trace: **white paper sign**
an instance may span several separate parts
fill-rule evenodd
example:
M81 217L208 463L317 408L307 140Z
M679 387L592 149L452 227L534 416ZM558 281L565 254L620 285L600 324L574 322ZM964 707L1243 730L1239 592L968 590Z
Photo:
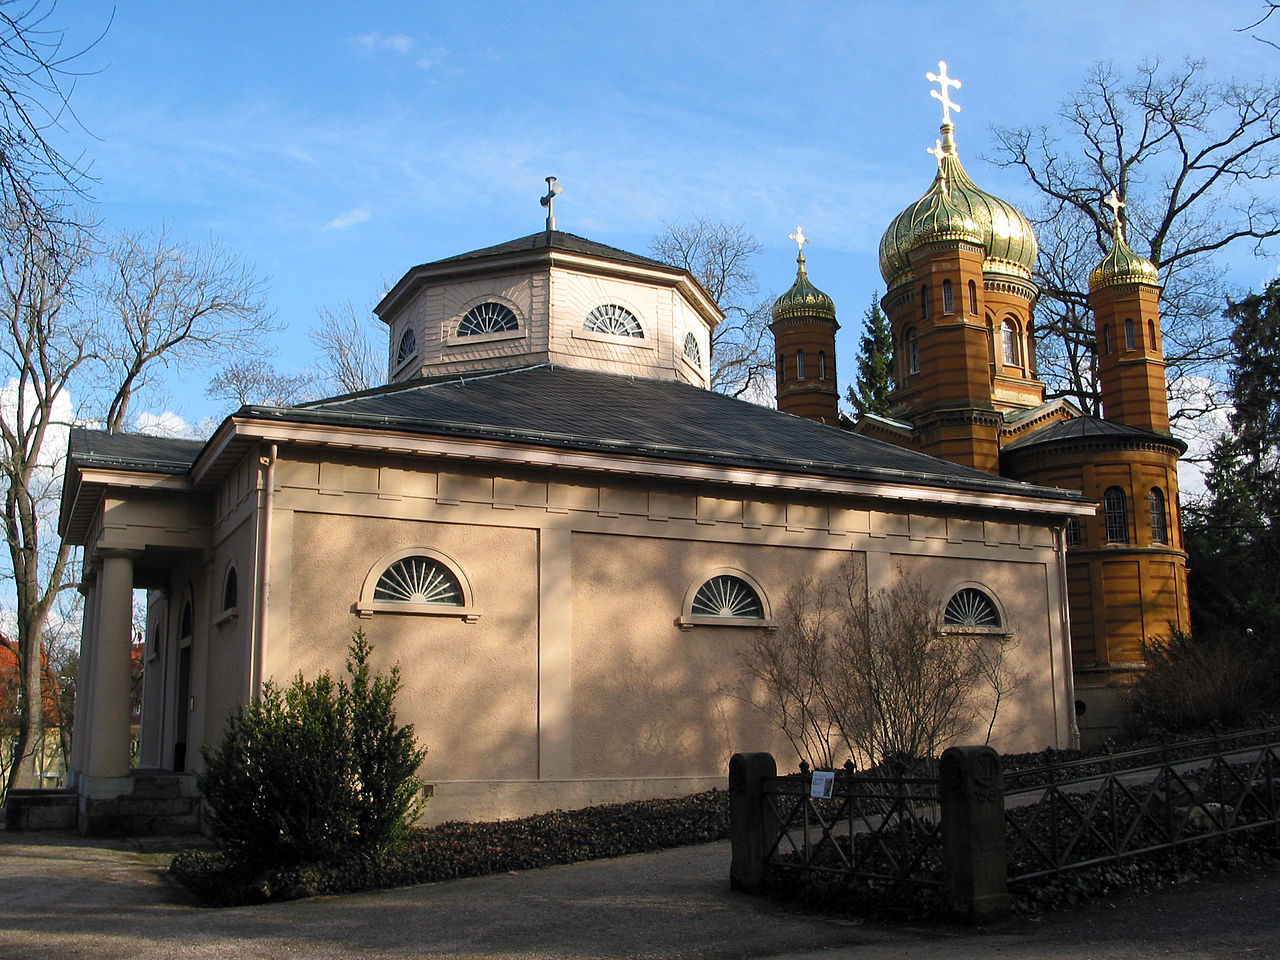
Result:
M811 788L811 798L831 798L833 791L834 771L814 771L812 775Z

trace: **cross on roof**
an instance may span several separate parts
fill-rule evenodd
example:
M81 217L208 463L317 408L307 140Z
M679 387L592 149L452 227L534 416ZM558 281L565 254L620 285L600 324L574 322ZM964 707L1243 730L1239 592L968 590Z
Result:
M797 243L800 254L803 255L803 245L809 241L809 238L804 235L801 227L797 225L796 232L788 237Z
M1125 202L1119 199L1118 195L1114 187L1108 196L1103 199L1103 203L1112 210L1114 226L1114 234L1117 240L1124 242L1124 235L1123 224L1120 217L1120 210L1126 207Z
M943 124L951 123L950 113L953 109L956 113L961 111L960 106L951 100L949 94L949 88L953 87L957 89L961 88L961 81L947 76L947 64L943 61L938 61L939 70L937 74L930 72L926 73L926 78L931 82L940 84L941 90L930 90L931 96L941 102L943 107Z

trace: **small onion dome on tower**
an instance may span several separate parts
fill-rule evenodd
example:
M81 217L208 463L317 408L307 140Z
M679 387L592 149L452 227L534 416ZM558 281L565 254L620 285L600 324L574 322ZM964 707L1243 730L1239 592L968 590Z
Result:
M929 151L938 157L938 173L929 191L895 217L883 235L880 246L880 270L890 290L905 281L910 267L909 253L921 244L937 240L958 239L981 244L985 250L983 272L1003 273L1030 280L1039 248L1031 224L1014 206L979 189L965 171L958 156L954 139L954 125L947 119L941 126L942 139Z
M1113 208L1114 217L1113 242L1111 250L1091 273L1089 279L1090 292L1109 286L1139 283L1159 287L1158 269L1151 261L1134 252L1125 241L1123 224L1118 214L1124 202L1118 201L1114 191L1107 201Z
M798 267L796 279L791 288L778 298L772 308L772 316L774 321L798 318L820 318L835 321L836 317L835 305L831 297L816 288L809 280L802 248L797 258Z

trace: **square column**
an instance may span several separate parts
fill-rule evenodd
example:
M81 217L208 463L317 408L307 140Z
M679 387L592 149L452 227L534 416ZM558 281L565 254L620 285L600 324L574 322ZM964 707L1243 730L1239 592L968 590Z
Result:
M128 553L112 553L104 556L95 591L97 595L96 613L92 627L92 661L94 693L88 704L88 715L80 718L77 734L86 738L82 759L84 776L94 778L124 778L130 774L130 712L133 564L133 555Z

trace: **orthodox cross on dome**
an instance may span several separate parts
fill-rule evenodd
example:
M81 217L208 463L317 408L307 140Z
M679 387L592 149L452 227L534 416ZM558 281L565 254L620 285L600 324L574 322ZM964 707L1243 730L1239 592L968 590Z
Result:
M932 97L939 100L943 107L943 124L951 124L950 114L952 110L956 112L961 112L961 107L949 98L950 87L960 89L961 81L948 77L946 61L938 61L939 70L937 74L930 72L926 73L926 79L933 83L938 83L942 89L929 91Z
M809 242L810 238L806 237L803 232L802 227L797 226L795 233L788 236L797 243L799 255L798 259L804 261L803 246L805 243Z
M557 177L549 176L545 178L548 188L548 194L540 198L540 204L548 209L546 224L546 229L549 234L557 229L553 206L555 197L562 193L563 189L557 182Z
M1111 209L1113 216L1113 237L1119 242L1124 243L1124 227L1120 215L1120 210L1126 207L1125 202L1119 199L1114 187L1108 196L1103 199L1103 203Z

